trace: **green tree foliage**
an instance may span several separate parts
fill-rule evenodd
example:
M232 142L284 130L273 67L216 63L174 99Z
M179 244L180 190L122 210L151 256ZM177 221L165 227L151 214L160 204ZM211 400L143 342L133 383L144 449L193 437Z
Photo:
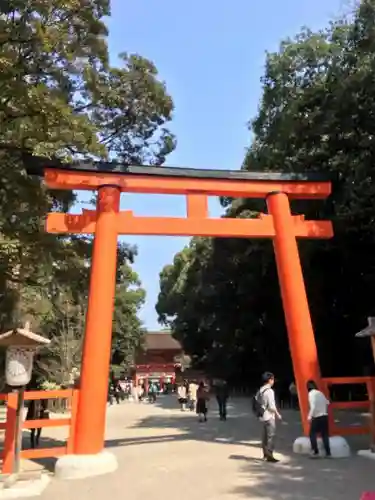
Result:
M106 16L110 15L109 0L73 0L48 2L44 0L3 0L0 6L0 330L22 320L27 312L33 317L33 325L50 331L55 338L63 331L81 331L81 326L73 325L77 309L85 310L87 295L87 263L91 250L91 240L83 238L54 237L43 232L44 215L51 210L68 210L75 201L75 193L47 191L40 180L26 175L24 161L30 154L65 160L80 157L118 159L125 163L162 164L167 154L174 149L175 141L167 126L173 111L173 103L152 62L136 54L122 54L120 67L111 66L108 58ZM137 313L145 295L129 266L134 251L119 248L119 276L125 279L117 285L115 336L116 351L122 360L127 362L141 332Z
M50 381L60 385L67 385L71 379L71 375L75 368L79 370L86 309L88 298L89 270L89 263L91 250L91 242L80 239L81 255L74 254L74 259L66 259L60 263L54 262L49 271L50 281L42 288L38 290L34 287L24 290L22 304L22 317L31 319L38 330L51 339L51 344L41 352L38 361L39 372ZM115 304L115 311L113 323L113 338L112 355L113 361L120 365L125 369L130 366L136 349L142 341L143 331L142 325L138 317L139 310L144 301L145 292L141 287L137 274L132 270L128 262L129 256L132 260L135 255L135 250L122 243L119 249Z
M258 113L250 125L253 138L242 167L246 170L292 172L317 171L331 174L336 181L334 194L329 202L293 202L293 213L304 213L310 218L333 219L335 234L334 240L299 242L301 257L323 373L327 375L360 375L373 364L367 342L355 339L354 334L366 325L367 316L375 315L374 291L375 287L374 128L375 98L375 0L362 0L350 18L332 22L328 28L315 33L306 28L293 39L284 40L277 52L267 54L263 79L263 93ZM175 257L174 265L165 267L161 274L161 289L157 309L161 321L171 325L177 337L182 339L187 351L213 371L223 371L231 378L251 383L254 374L269 368L285 379L291 378L291 367L272 246L269 241L224 240L192 240L191 246ZM227 216L250 217L260 211L267 211L264 202L249 200L222 200L227 206Z
M145 332L138 315L140 307L144 304L145 296L145 291L141 288L141 284L137 274L131 268L125 261L119 267L120 275L118 276L116 292L113 334L112 355L112 360L114 364L129 368L134 360L136 352L142 345L143 335Z

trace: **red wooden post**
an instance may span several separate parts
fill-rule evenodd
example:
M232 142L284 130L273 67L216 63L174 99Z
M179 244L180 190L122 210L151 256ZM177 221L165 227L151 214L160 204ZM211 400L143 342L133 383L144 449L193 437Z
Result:
M370 407L370 419L369 423L370 433L370 448L373 453L375 453L375 381L372 377L366 384L369 399Z
M13 473L14 457L16 433L16 418L18 398L18 393L9 393L7 400L7 406L6 425L4 445L4 455L2 469L2 474L9 474Z
M283 305L296 384L301 411L301 416L304 434L309 435L309 424L307 418L309 410L307 389L306 384L309 379L314 380L318 385L321 381L317 350L305 287L298 249L293 223L288 196L282 192L269 193L267 200L267 205L270 215L272 215L275 232L273 242Z
M115 186L101 186L98 192L96 229L94 241L88 306L82 360L80 386L75 433L74 453L85 455L100 453L104 447L105 422L111 347L113 308L116 278L117 246L117 221L120 199L120 189Z
M67 445L67 454L71 454L74 453L74 449L75 431L76 427L77 413L79 393L79 389L74 389L72 392L72 396L70 400L71 412L71 420Z

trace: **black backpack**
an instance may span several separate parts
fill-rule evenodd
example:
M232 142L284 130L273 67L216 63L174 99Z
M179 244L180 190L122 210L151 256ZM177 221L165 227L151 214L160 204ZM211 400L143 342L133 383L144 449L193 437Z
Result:
M266 409L262 403L262 398L263 394L269 389L268 387L262 391L259 390L253 397L252 400L252 408L254 415L258 418L262 418Z

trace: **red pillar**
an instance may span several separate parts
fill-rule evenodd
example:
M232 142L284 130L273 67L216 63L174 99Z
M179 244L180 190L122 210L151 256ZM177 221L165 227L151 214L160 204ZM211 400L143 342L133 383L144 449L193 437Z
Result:
M295 378L300 405L303 428L305 435L308 435L309 426L307 420L308 410L308 395L306 385L307 381L311 379L320 384L320 373L317 349L314 334L304 282L296 238L294 232L294 226L288 196L280 191L268 194L267 201L268 210L273 219L275 234L273 241L284 311Z
M88 306L82 360L80 391L77 413L74 454L96 454L102 451L104 446L105 423L112 337L112 322L116 275L117 253L117 215L119 210L120 196L120 189L114 186L103 186L98 189L97 218L93 249Z

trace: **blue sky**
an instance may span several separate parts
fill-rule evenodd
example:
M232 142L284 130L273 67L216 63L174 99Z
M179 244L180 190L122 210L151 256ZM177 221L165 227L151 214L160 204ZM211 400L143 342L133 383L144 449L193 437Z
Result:
M251 137L246 124L256 114L261 92L260 76L262 76L266 50L276 51L282 38L296 34L302 25L316 30L327 25L328 21L348 8L348 0L235 0L229 1L192 0L188 2L165 0L139 0L132 2L121 0L112 0L112 15L109 22L109 44L112 61L115 65L117 55L121 52L137 53L152 60L156 65L175 103L174 119L170 127L177 137L177 149L168 157L167 165L201 168L239 169ZM135 267L147 292L147 302L140 315L149 329L159 328L154 307L159 289L159 272L187 242L187 238L147 237L125 237L126 242L137 245L139 251ZM185 206L183 197L154 195L123 195L121 209L131 209L138 215L185 215ZM211 200L210 211L213 216L221 214L217 200Z

